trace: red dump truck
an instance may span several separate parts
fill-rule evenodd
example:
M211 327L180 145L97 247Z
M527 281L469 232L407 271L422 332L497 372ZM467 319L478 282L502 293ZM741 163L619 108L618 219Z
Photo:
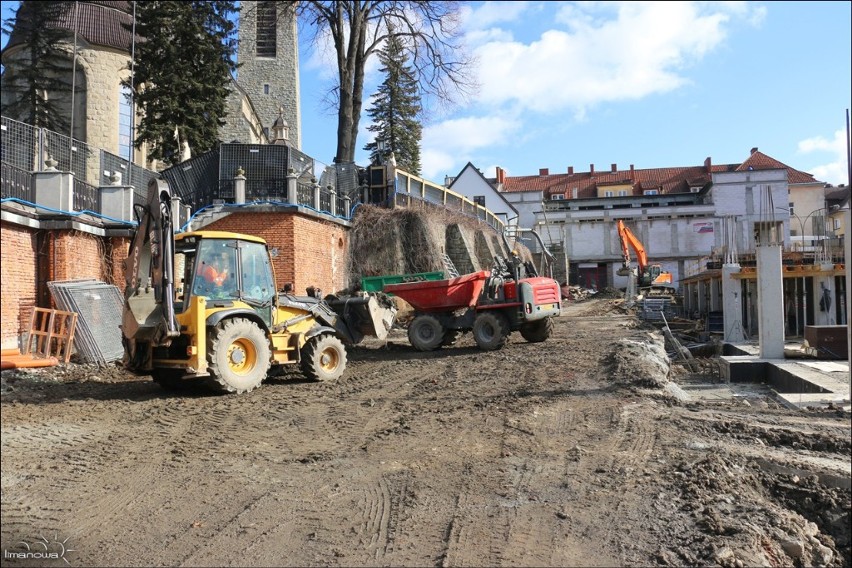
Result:
M384 284L383 292L401 297L413 307L415 314L408 328L408 337L412 346L421 351L430 351L453 344L462 332L472 331L477 346L484 350L495 350L504 347L512 331L519 331L528 342L543 342L552 335L554 317L559 315L561 310L560 287L554 279L537 275L531 264L522 262L514 255L507 259L496 258L492 271L481 271L443 280Z

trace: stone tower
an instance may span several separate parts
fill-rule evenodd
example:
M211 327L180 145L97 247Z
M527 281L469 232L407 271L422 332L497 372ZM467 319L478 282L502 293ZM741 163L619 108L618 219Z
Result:
M242 1L238 33L239 43L238 52L237 89L247 96L260 122L260 126L270 139L272 126L283 107L283 117L288 123L290 144L297 149L301 149L301 134L299 80L298 39L295 15L282 4L274 1ZM248 142L235 124L224 126L221 138L225 141L238 140L242 142Z

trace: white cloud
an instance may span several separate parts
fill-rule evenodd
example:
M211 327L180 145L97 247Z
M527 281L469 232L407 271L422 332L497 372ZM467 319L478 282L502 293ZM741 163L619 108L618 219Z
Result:
M799 142L798 149L801 153L808 154L818 152L833 154L833 161L825 164L810 168L809 172L818 180L837 185L848 184L847 145L847 137L845 131L839 130L834 133L834 138L830 140L820 136L807 139Z
M516 136L521 127L521 122L509 116L471 117L449 120L424 128L421 147L421 161L423 178L434 179L436 175L441 177L456 166L460 169L463 164L470 160L473 153L482 148L502 144Z
M481 45L474 50L481 63L479 79L481 85L480 102L496 106L512 103L537 112L553 112L569 110L580 116L589 108L608 101L630 100L677 89L688 82L681 71L721 45L726 36L725 27L733 13L745 19L743 3L639 2L604 3L565 4L556 14L553 22L567 28L546 30L532 43L495 40Z

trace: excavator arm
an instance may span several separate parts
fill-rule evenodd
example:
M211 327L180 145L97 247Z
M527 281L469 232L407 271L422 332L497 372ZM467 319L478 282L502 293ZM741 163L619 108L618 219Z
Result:
M637 258L638 268L639 275L644 274L647 266L647 254L641 242L623 222L622 220L617 220L617 226L618 234L622 249L624 261L624 267L629 269L630 256L628 247L632 248Z
M125 348L125 365L132 370L144 370L150 367L151 349L158 346L168 346L173 338L179 336L179 327L175 318L174 297L174 239L171 215L171 194L167 183L160 179L154 179L149 182L147 200L144 205L134 205L138 223L123 265L125 282L125 299L122 320L122 331Z

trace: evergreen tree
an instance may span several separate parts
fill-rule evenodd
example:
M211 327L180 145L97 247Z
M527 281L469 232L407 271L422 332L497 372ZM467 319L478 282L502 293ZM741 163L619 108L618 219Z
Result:
M377 55L383 66L380 71L385 74L385 78L374 97L373 106L366 111L373 123L368 127L369 131L376 133L375 140L365 145L364 149L371 153L371 160L376 163L381 163L393 152L398 168L416 175L420 175L420 143L422 135L422 126L418 119L421 109L418 84L413 72L408 64L408 58L403 46L401 37L390 31L384 49Z
M9 36L14 48L21 43L22 48L10 56L8 47L3 56L11 59L5 62L2 85L2 114L37 127L42 127L61 133L67 132L69 127L67 104L58 106L57 101L69 101L72 83L71 70L71 52L66 48L70 40L68 32L55 25L74 3L48 2L29 0L21 3L14 16L3 22L3 33Z
M219 130L227 113L227 100L232 73L236 68L234 57L236 49L235 24L227 17L238 10L232 1L150 1L137 2L136 32L145 39L137 45L132 86L129 79L123 83L133 89L138 112L141 118L134 144L137 149L147 142L149 159L158 159L171 166L182 161L183 147L188 146L194 153L203 153L213 148L218 142Z

